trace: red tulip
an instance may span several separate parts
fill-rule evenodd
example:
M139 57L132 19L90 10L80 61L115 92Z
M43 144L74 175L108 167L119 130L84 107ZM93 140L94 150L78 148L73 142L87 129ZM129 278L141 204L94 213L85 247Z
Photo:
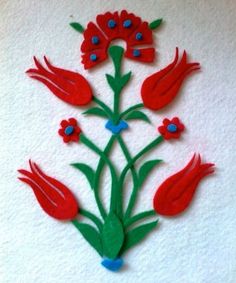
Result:
M185 78L192 72L196 70L201 69L199 63L187 63L187 54L185 50L180 61L178 63L178 48L176 48L176 53L174 61L166 67L150 76L143 82L141 90L141 94L144 105L148 108L154 110L158 110L168 105L176 96Z
M201 164L201 159L199 154L197 158L195 154L191 160L184 169L166 179L161 185L155 194L153 202L154 208L156 212L162 215L169 216L173 216L183 212L189 205L193 197L199 183L204 177L214 172L214 164L210 163Z
M44 60L47 66L50 71L43 67L38 60L34 56L34 61L37 68L35 69L30 69L25 72L30 75L30 77L39 81L46 85L57 97L66 102L70 104L78 106L82 106L88 104L92 99L92 91L90 86L86 79L81 75L77 73L71 71L58 68L50 64L46 57L44 55Z
M45 212L52 217L61 220L71 220L75 218L78 213L78 205L76 199L72 193L65 185L53 178L48 176L41 171L37 164L33 163L29 160L30 167L32 172L27 171L22 169L17 171L27 177L19 177L19 179L27 184L32 188L37 199L40 205Z

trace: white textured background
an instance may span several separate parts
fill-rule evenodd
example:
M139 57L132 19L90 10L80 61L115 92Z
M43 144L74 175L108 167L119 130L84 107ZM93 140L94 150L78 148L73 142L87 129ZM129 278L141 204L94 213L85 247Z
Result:
M167 283L236 283L236 184L235 155L236 67L236 0L210 0L110 1L14 0L8 1L0 0L0 90L1 104L0 161L1 167L0 190L0 213L1 217L0 236L0 282L5 283L88 283L92 282ZM43 213L29 188L17 181L17 169L28 167L27 160L31 158L40 164L45 171L61 180L73 190L83 205L92 210L94 206L93 196L84 177L68 165L73 161L88 161L92 166L96 166L97 158L82 145L66 146L56 133L61 119L73 116L77 117L85 133L103 147L111 134L104 129L104 120L100 119L82 117L82 111L65 104L57 99L41 84L29 79L24 73L26 69L33 66L32 56L37 55L40 59L45 53L55 65L78 71L86 76L103 99L111 104L111 92L105 84L104 73L112 71L109 61L102 67L88 73L84 71L80 61L79 48L83 37L68 26L69 22L78 21L84 25L99 13L122 8L132 11L147 21L162 17L165 22L155 35L158 58L155 66L147 67L130 61L125 63L125 70L133 70L134 77L123 96L123 106L140 102L139 90L142 81L147 75L164 66L172 60L176 46L187 50L194 59L202 63L202 71L192 76L185 85L179 98L171 106L157 114L145 112L150 115L153 125L149 125L139 122L130 122L130 130L123 134L133 154L157 135L155 129L164 117L180 116L187 128L182 140L161 146L149 156L163 158L166 162L151 175L140 196L139 209L150 208L155 188L168 176L184 165L195 151L202 153L206 161L216 162L217 173L203 182L191 207L184 215L175 219L161 219L161 226L141 244L129 252L124 259L128 267L118 274L111 273L100 266L100 259L75 229L72 225L58 222ZM116 158L122 163L122 158L119 150L115 150ZM108 193L110 182L106 182L103 189Z

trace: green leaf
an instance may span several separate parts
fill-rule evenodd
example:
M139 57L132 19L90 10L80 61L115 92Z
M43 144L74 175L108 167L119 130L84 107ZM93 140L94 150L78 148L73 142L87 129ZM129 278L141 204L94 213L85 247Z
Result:
M162 23L162 19L161 18L156 20L155 20L149 24L149 28L153 30L154 29L155 29L161 25Z
M71 164L71 165L82 172L86 176L89 183L92 189L94 188L95 173L93 169L89 166L83 163L75 163Z
M124 238L124 234L123 227L118 217L112 212L106 217L104 225L103 227L102 238L103 247L104 251L104 255L111 259L115 259L118 254L123 244Z
M107 118L108 116L106 112L101 108L97 107L94 107L89 109L86 111L82 113L86 115L92 115L90 114L102 117L106 117Z
M144 182L146 178L153 168L161 162L163 161L161 160L150 160L152 161L148 161L144 163L141 167L139 171L139 187L141 187Z
M77 22L73 22L69 24L71 25L70 26L76 30L77 31L81 33L85 32L84 31L84 27L79 23Z
M103 256L103 252L102 245L101 237L99 233L95 228L88 224L82 223L80 223L76 220L72 220L72 221L75 226L86 240L99 254L99 255Z
M146 122L151 123L151 122L147 115L142 112L138 110L134 111L133 111L126 116L125 119L128 120L132 120L137 119L142 120Z
M120 82L121 82L121 86L123 87L127 84L130 79L131 75L131 72L128 73L122 76Z
M116 80L112 75L106 74L106 78L108 83L112 89L113 90L115 90L117 85L117 81Z
M122 248L122 252L123 252L129 249L138 243L146 237L156 226L158 222L158 219L157 221L149 222L151 223L141 225L128 232L125 236L124 244Z

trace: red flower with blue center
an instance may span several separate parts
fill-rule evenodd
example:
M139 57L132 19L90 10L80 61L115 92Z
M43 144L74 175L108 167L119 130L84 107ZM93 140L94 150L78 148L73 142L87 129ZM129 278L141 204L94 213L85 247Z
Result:
M67 120L62 120L60 124L61 126L61 127L58 132L60 136L62 136L65 143L73 142L77 142L79 141L79 137L81 132L81 130L77 123L77 120L73 118L71 118Z
M124 9L119 15L117 11L113 13L108 12L97 16L96 21L97 25L92 22L88 23L86 30L84 32L84 40L81 46L81 50L84 54L82 56L82 61L85 69L88 69L107 59L108 55L107 50L112 40L117 39L123 39L126 43L125 57L138 61L145 62L153 62L155 54L155 49L151 47L146 47L147 45L151 45L153 42L152 32L147 22L143 22L140 17L135 16L133 13L129 13ZM144 48L140 48L140 46L146 46Z
M159 133L162 135L165 140L173 139L177 139L180 138L181 132L184 131L185 127L184 126L179 119L180 118L175 117L174 118L170 120L166 118L163 121L163 125L159 127L158 128Z

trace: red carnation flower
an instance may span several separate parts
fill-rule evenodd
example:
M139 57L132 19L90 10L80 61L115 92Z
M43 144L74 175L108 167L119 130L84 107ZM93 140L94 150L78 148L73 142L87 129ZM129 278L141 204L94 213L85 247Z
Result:
M61 123L60 122L61 127L58 132L61 137L62 135L64 143L73 142L78 142L79 140L79 136L81 132L81 130L79 126L77 124L77 120L73 118L71 118L67 120L62 120Z
M177 139L179 138L181 133L184 129L185 128L183 124L180 122L179 118L175 117L174 118L170 120L166 118L163 121L163 125L159 127L158 128L159 133L163 136L163 138L167 140L172 139Z
M86 30L84 32L84 40L81 46L81 50L84 54L82 56L82 61L85 69L88 69L107 59L107 50L112 40L117 39L123 39L126 43L127 48L125 54L126 57L137 61L146 62L153 62L155 54L155 49L150 47L138 48L140 46L152 44L153 43L152 32L147 22L142 22L141 18L136 16L132 13L128 13L125 9L119 15L117 11L113 13L108 12L102 15L98 15L96 19L97 25L92 22L88 23ZM135 46L138 46L136 49Z

